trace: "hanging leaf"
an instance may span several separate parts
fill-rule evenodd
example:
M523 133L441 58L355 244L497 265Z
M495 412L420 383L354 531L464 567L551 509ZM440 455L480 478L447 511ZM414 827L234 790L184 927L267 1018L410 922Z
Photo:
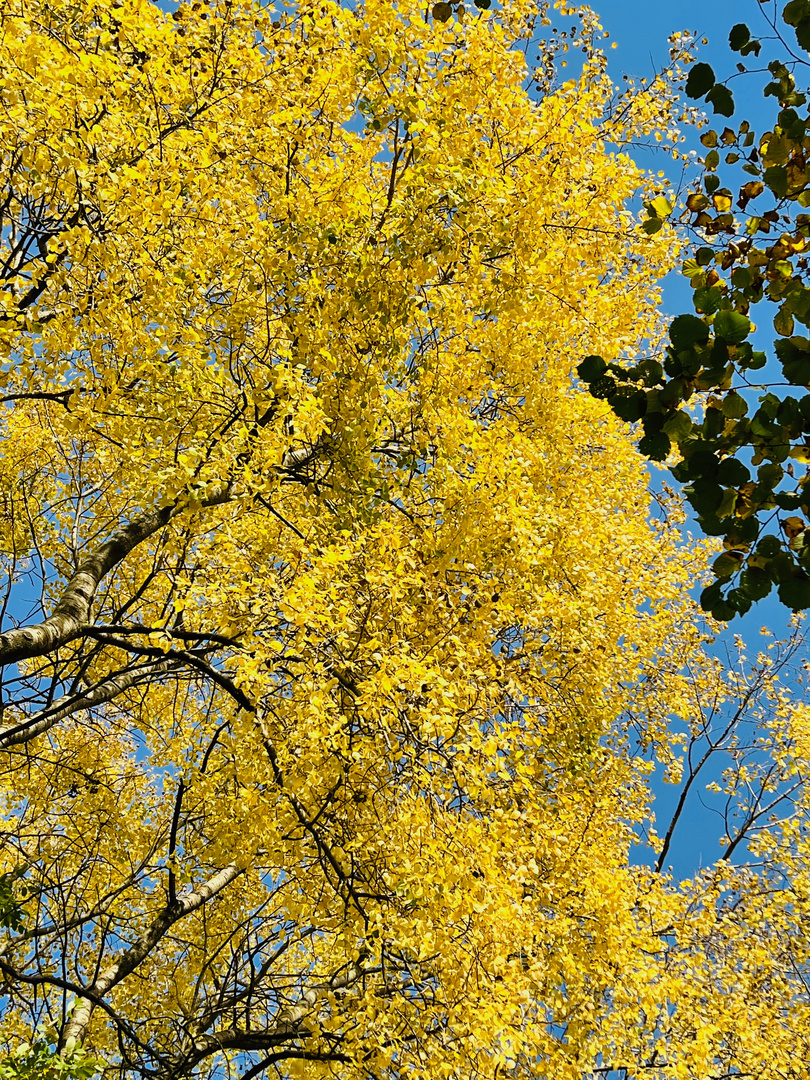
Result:
M750 31L746 24L741 23L733 25L729 35L729 45L732 50L739 52L750 40Z
M691 98L701 98L715 85L715 76L711 66L703 62L698 62L690 69L685 86L685 93Z
M725 86L721 84L716 84L706 96L706 101L712 104L715 113L726 117L732 116L734 112L734 102L732 92Z

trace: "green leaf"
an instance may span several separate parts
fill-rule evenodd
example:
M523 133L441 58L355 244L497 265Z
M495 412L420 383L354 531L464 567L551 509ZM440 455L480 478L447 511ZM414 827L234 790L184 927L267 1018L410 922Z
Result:
M771 534L767 534L761 538L757 544L757 553L768 559L772 559L782 551L782 544L779 538Z
M717 578L723 580L727 580L735 574L740 568L741 562L739 557L729 552L724 552L712 563L712 570Z
M491 6L492 0L474 0L474 3L477 8L481 10L488 10Z
M776 494L774 498L776 505L781 509L790 512L798 509L802 504L802 496L791 493L782 492Z
M720 409L713 407L708 407L705 412L702 427L705 439L715 440L723 431L725 424L725 417Z
M752 601L741 588L733 588L728 594L726 598L726 602L733 611L740 614L744 614L752 607ZM724 615L723 618L730 618L730 616ZM720 616L714 615L717 619Z
M663 425L663 430L674 442L680 442L689 436L692 433L693 423L690 416L682 410L670 413Z
M713 607L722 599L722 585L719 581L713 583L702 591L700 598L700 605L703 611L712 611Z
M693 295L693 302L696 310L706 314L714 314L719 308L723 295L720 289L713 287L703 287L696 290Z
M758 439L770 439L774 437L778 434L777 430L772 420L762 409L758 409L751 420L751 433Z
M432 9L433 18L437 21L442 22L448 21L452 15L452 3L440 2L435 4Z
M671 450L671 442L668 436L662 431L652 433L648 433L643 436L639 442L638 447L639 451L645 456L651 460L658 461L662 461L667 457Z
M694 99L704 96L715 84L715 76L712 67L705 63L697 63L691 68L686 82L685 89L687 96Z
M785 198L787 195L788 184L787 171L785 167L780 165L776 165L766 168L762 176L763 180L777 198Z
M592 396L598 399L607 399L615 392L617 384L615 379L608 375L604 375L593 379L590 383L589 389Z
M686 458L686 464L688 468L688 475L695 480L712 479L716 478L719 468L719 461L711 449L709 443L703 442L693 442L688 447L688 454Z
M716 84L706 96L706 101L711 103L715 113L727 117L733 116L734 110L734 102L732 92L725 86L721 84Z
M691 314L684 314L675 318L670 326L669 333L674 348L678 351L690 348L692 345L708 341L710 332L705 322Z
M810 325L810 290L804 287L800 287L795 289L790 295L788 300L792 314L801 322L806 326Z
M775 342L774 349L782 365L785 378L791 383L798 386L805 386L810 384L810 351L804 346L810 346L810 341L802 337L796 336L789 339Z
M731 486L738 488L750 481L751 477L750 471L744 464L734 457L729 457L722 460L718 470L717 478L722 485Z
M773 318L773 324L775 332L782 336L788 337L792 335L795 327L794 318L787 301L778 309Z
M805 575L790 578L779 585L778 593L780 601L794 611L802 610L810 607L810 579Z
M806 18L801 20L795 29L795 36L800 47L805 50L810 50L810 18Z
M718 519L724 519L730 517L735 513L738 494L734 488L725 488L721 502L716 512Z
M767 362L767 354L763 351L754 351L745 366L750 369L754 370L758 370L764 367Z
M799 24L803 18L810 16L810 0L789 0L783 11L782 16L784 20L788 25L795 26Z
M24 921L26 913L22 907L21 902L14 894L14 884L23 874L19 871L10 871L0 875L0 927L8 928L18 933L24 928Z
M748 410L748 405L744 398L735 391L731 390L722 401L721 410L724 416L733 419L740 419L746 415Z
M633 368L628 370L628 376L634 378L644 381L646 385L653 386L661 381L663 374L663 367L657 360L650 358L646 358Z
M577 368L577 372L580 378L585 382L590 382L602 375L604 375L607 369L607 364L600 356L594 355L587 355Z
M719 311L715 317L714 324L715 333L730 344L738 344L744 341L751 330L751 324L747 317L733 311Z
M725 622L731 621L738 613L737 608L725 600L721 600L719 603L715 604L711 610L712 617L718 621Z
M663 222L660 218L654 217L650 217L642 223L641 227L647 235L653 235L660 231L663 226Z
M732 50L739 52L750 41L750 29L743 23L738 23L733 26L729 35L729 45Z
M765 568L772 580L778 583L785 583L791 581L795 573L795 562L791 554L781 548L773 557L769 558Z
M755 601L762 599L770 593L772 586L772 582L769 576L762 568L749 566L740 575L739 587L750 600Z
M761 465L758 469L758 479L759 483L772 490L781 482L784 472L781 466L777 463L768 463Z
M722 501L724 496L723 488L713 480L701 478L684 488L684 492L689 502L698 514L715 514Z
M800 410L800 405L797 399L789 396L782 400L777 411L776 418L778 423L784 428L791 429L792 437L798 435L802 429L802 420Z
M620 388L608 398L608 402L616 415L627 422L637 422L642 418L646 410L647 398L643 391L630 388Z

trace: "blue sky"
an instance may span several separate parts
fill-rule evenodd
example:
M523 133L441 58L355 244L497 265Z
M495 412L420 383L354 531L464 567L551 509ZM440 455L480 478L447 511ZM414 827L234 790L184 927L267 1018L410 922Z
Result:
M704 49L708 63L717 58L725 60L731 56L727 48L728 31L735 22L746 21L754 34L755 28L765 24L757 0L679 0L675 3L652 3L647 0L593 0L592 7L601 17L602 24L618 45L611 59L620 71L639 76L649 75L663 66L668 57L667 38L675 30L690 30L710 40Z

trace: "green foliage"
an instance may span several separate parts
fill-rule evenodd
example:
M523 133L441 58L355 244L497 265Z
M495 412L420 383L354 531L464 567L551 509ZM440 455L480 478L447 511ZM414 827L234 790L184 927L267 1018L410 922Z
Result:
M744 23L739 23L732 27L729 36L729 45L731 49L738 52L749 42L751 37L749 28Z
M54 1034L47 1031L31 1042L21 1044L11 1054L0 1060L0 1080L87 1080L99 1072L103 1063L86 1052L71 1039L61 1055L58 1051Z
M710 91L715 84L715 77L714 72L710 65L703 63L697 63L690 70L685 87L685 91L688 96L692 98L696 98L703 97L706 93Z
M779 599L793 611L810 607L810 522L810 340L798 327L810 327L810 213L810 125L806 93L795 84L795 56L768 63L769 80L761 90L774 109L772 128L757 134L746 119L735 128L705 131L700 138L707 150L702 181L688 197L682 220L702 242L681 270L692 286L694 312L673 319L662 371L630 369L606 362L601 370L592 356L582 378L623 419L642 422L638 447L650 460L667 461L706 534L723 537L725 552L714 562L716 580L701 596L703 608L722 620L743 612L777 586ZM731 118L735 107L731 92L706 62L693 65L685 85L686 96L704 100L717 114ZM754 323L772 325L777 337L772 348L784 381L767 393L756 392L756 374L768 360L748 342ZM793 30L797 49L810 53L810 0L791 0L783 10L784 23ZM745 23L730 27L729 47L743 56L759 54L760 46ZM734 185L724 166L741 167L750 179ZM699 406L692 414L680 408L685 402ZM769 312L750 315L759 303Z

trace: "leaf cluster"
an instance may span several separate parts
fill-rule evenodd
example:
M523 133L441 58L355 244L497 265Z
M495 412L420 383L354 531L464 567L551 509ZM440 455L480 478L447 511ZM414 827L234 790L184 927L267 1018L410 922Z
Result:
M810 283L806 253L810 244L810 136L807 95L796 86L794 51L810 49L810 2L793 0L783 9L783 24L793 29L794 45L785 44L786 57L768 62L770 79L761 92L778 105L772 129L757 136L748 120L720 131L708 130L700 138L707 150L701 183L686 199L682 221L698 239L698 247L681 267L693 290L694 314L682 314L672 321L666 355L647 372L614 363L598 374L593 361L580 369L593 395L605 398L618 417L643 424L638 449L653 461L669 461L672 474L680 482L704 532L722 537L727 551L714 562L716 580L701 596L704 608L723 620L746 611L776 585L781 602L795 611L810 606L810 547L805 548L805 532L810 514L810 477L804 467L810 459L810 338L797 327L810 327ZM707 63L692 66L684 88L688 96L712 104L715 114L731 117L735 107L732 93ZM763 305L777 335L771 359L749 341L754 307ZM743 57L759 56L763 45L742 22L731 28L729 47ZM757 382L767 375L768 393L756 392ZM740 167L748 178L736 183L731 179Z

